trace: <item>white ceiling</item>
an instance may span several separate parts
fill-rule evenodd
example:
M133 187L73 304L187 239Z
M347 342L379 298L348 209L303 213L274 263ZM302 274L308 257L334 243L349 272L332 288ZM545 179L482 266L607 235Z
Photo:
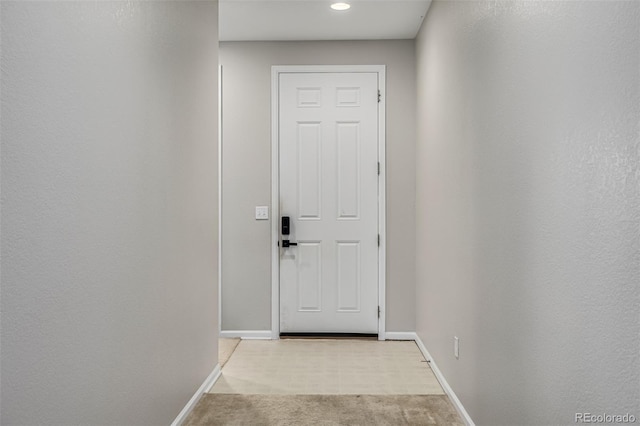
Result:
M221 41L295 40L352 40L375 39L411 39L415 37L430 4L432 0L241 0L219 0L219 36ZM351 4L351 9L344 11L334 11L329 6L336 1L345 1Z

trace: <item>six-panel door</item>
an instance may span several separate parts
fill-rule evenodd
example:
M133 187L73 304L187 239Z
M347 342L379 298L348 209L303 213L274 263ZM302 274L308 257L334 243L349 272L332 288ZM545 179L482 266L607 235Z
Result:
M282 333L292 332L377 333L378 283L378 73L281 73L279 83L279 153L280 215L291 217L291 233L288 238L299 245L280 249L280 329Z

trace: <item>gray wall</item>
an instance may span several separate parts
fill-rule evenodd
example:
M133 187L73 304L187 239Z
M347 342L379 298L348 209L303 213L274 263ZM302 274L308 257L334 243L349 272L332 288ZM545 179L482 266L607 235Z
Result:
M387 301L386 331L415 331L414 298L415 294L414 233L415 213L415 56L413 40L396 41L310 42L225 42L220 44L220 61L223 67L223 227L222 244L222 330L271 330L271 283L270 222L254 220L254 206L271 204L271 65L343 65L348 64L387 65Z
M217 180L217 2L1 2L2 71L1 172L2 205L1 278L2 289L1 418L2 425L69 424L157 425L171 423L217 363Z
M477 425L574 424L575 412L640 415L640 147L639 143L640 91L640 2L452 2L434 1L417 40L418 120L417 173L417 332ZM460 360L453 357L453 335L460 337Z

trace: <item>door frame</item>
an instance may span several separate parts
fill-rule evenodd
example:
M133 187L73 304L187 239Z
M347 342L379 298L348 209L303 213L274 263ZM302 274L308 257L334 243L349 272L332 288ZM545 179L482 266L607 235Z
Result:
M271 153L272 157L271 174L272 189L271 194L271 251L272 263L271 268L272 298L271 339L280 339L280 272L279 221L280 215L279 186L279 76L283 73L376 73L378 77L379 96L378 119L378 160L380 164L380 171L378 179L378 231L380 238L380 244L378 254L378 302L380 309L378 321L378 340L385 340L386 296L386 152L385 148L386 86L386 65L306 65L302 66L272 66L271 97Z

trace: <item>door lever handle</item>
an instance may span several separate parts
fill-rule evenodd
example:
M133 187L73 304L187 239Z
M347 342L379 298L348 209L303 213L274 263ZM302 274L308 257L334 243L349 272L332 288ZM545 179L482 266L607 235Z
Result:
M291 242L287 239L283 239L282 242L282 247L285 248L292 246L296 246L299 245L295 242Z

